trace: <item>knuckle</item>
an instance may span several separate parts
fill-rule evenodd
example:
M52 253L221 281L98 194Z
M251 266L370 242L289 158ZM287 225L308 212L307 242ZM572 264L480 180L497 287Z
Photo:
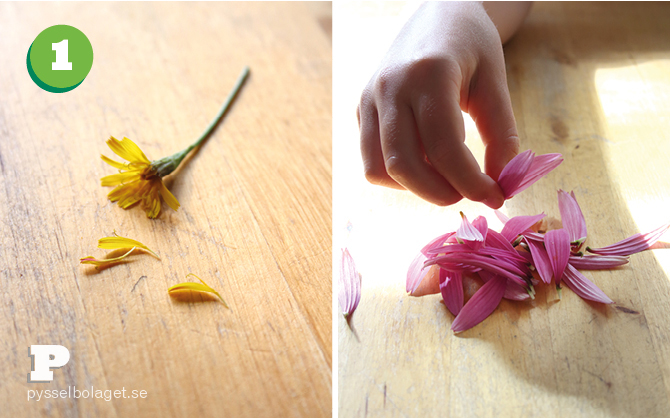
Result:
M406 159L398 155L393 155L386 158L385 161L385 165L386 171L388 175L395 179L401 179L407 176L409 172L409 166Z
M392 68L382 68L377 74L375 78L374 85L374 91L382 97L387 95L396 89L394 87L399 77L396 70Z
M427 81L428 85L433 85L436 81L451 80L460 80L461 76L460 66L457 59L449 55L443 55L438 57L427 56L414 59L408 63L406 72L408 76L414 79Z

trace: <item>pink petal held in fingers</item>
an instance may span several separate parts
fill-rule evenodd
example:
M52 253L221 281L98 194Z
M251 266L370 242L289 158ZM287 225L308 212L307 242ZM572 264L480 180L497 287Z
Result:
M498 183L502 190L506 200L523 191L554 169L563 161L561 154L548 154L536 156L529 150L519 154L508 163L502 171L499 177Z
M430 269L428 267L424 267L424 263L426 262L427 258L424 254L420 252L411 263L407 273L406 285L406 289L407 293L412 294L415 292Z
M530 149L519 154L512 159L508 163L501 172L498 179L498 183L506 200L514 195L519 185L524 179L530 168L534 158L534 154Z
M361 296L361 279L360 275L356 269L354 261L348 250L345 247L342 251L339 285L338 299L342 313L346 316L351 315L357 307Z
M464 331L473 327L481 322L491 314L499 304L505 292L507 281L504 277L496 276L483 285L462 308L452 324L451 331L458 332Z
M577 269L570 265L567 265L563 279L568 288L569 288L580 297L597 302L609 304L614 302L600 289L577 270Z
M616 243L606 247L594 249L587 247L586 251L593 253L603 255L607 255L628 256L651 248L670 227L670 224L666 224L648 233L643 234L639 233Z
M528 244L531 255L533 259L533 263L542 281L548 285L551 281L553 271L549 257L542 241L537 241L526 237L526 243Z
M531 166L523 180L512 194L512 196L520 193L526 189L560 165L563 160L562 155L558 153L553 153L551 154L537 155L533 160Z
M483 242L483 237L481 233L470 223L462 211L460 213L462 221L460 226L456 232L457 237L464 241L470 241Z
M544 213L533 216L517 216L510 219L504 226L501 233L507 240L511 242L515 240L517 236L523 233L536 223L542 219L546 216Z
M464 300L462 278L462 274L459 272L452 272L440 269L440 289L445 305L453 315L458 315L463 306Z
M591 256L587 255L582 256L578 256L570 255L569 265L570 264L577 269L592 270L607 269L611 269L628 263L630 257L626 256L605 256L595 255Z
M570 253L570 242L568 232L562 229L548 231L545 235L544 240L546 250L553 272L555 281L557 286L560 284L565 269L568 264Z
M558 201L563 227L568 233L571 244L576 244L576 251L578 251L587 236L587 232L585 219L572 191L570 194L562 190L558 190Z

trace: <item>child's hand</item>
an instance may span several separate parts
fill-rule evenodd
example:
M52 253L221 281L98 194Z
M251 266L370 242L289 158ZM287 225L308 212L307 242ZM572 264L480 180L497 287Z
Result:
M421 7L404 27L388 52L380 68L372 78L363 92L358 110L362 155L367 179L372 183L411 191L426 200L439 205L450 205L465 197L498 209L505 200L496 181L505 164L518 153L519 142L508 89L500 35L481 3L428 2ZM464 142L465 134L461 110L470 114L476 124L486 148L484 175Z

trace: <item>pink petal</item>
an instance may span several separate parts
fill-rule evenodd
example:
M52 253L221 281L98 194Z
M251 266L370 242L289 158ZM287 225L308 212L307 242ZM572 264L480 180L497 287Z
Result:
M352 314L357 307L361 296L361 277L356 269L354 261L349 252L346 248L342 250L342 256L340 274L338 298L340 306L344 315L346 316Z
M526 288L513 281L506 279L507 281L505 291L503 298L510 300L521 301L530 299L530 296ZM479 275L485 283L497 276L483 270L478 273Z
M473 327L481 322L492 313L499 304L505 292L506 285L507 281L504 277L496 276L483 285L462 308L452 324L451 331L458 332L464 331Z
M526 236L526 241L533 259L533 263L540 277L544 283L548 284L551 282L552 274L552 268L550 260L542 241L537 241L533 239L529 239Z
M442 269L440 271L440 289L445 305L453 315L458 315L463 306L464 300L462 278L462 274L458 272L452 272Z
M461 225L456 232L456 236L461 239L465 241L474 241L483 242L483 237L481 233L471 224L463 213L464 212L460 212L462 219Z
M430 259L426 262L425 266L436 264L445 269L451 271L463 271L462 266L470 266L483 269L496 274L511 279L524 286L525 282L520 276L524 276L524 272L520 270L513 264L503 260L499 260L475 254L458 253L454 253Z
M520 250L516 250L517 254L523 258L527 264L532 265L533 260L531 255L529 252Z
M407 273L406 286L406 291L410 294L414 293L423 279L429 271L428 267L424 268L424 264L428 258L424 254L420 252L411 263Z
M670 227L670 224L666 224L648 233L643 234L639 233L616 243L606 247L595 249L587 248L586 250L592 253L603 255L612 255L625 256L634 254L651 248Z
M501 233L507 240L511 242L515 240L518 235L523 233L536 223L542 219L546 216L544 213L533 216L517 216L510 219L504 226Z
M568 233L563 229L556 230L550 230L545 234L544 241L547 254L553 271L556 284L559 285L565 269L568 264L570 253L570 242Z
M577 256L571 255L570 258L569 263L577 269L593 270L606 269L611 269L628 263L630 257L626 256L599 256L601 255L591 256L587 255L583 256Z
M472 225L479 231L483 238L481 242L477 242L476 245L473 245L473 248L477 249L481 248L484 244L486 240L488 231L488 224L486 218L482 216L479 216L473 220Z
M475 251L471 247L466 244L452 244L450 245L445 245L428 250L426 255L429 257L439 254L448 254L456 252L464 252L471 253Z
M534 240L540 242L544 242L544 234L540 233L538 233L527 230L522 234L525 238Z
M519 263L524 266L528 261L519 252L515 250L511 251L501 249L493 247L484 247L477 251L477 254L485 255L493 257L500 260L504 260L515 264Z
M587 232L585 220L581 210L574 196L574 193L569 194L562 190L558 190L558 201L563 227L568 232L569 238L571 243L581 243L587 238Z
M513 196L522 192L561 164L563 160L561 154L554 153L552 154L537 155L533 160L530 168L522 181L511 194Z
M503 225L507 223L509 221L509 217L502 212L498 210L495 210L494 212L496 216L500 221Z
M450 232L448 233L440 236L436 238L431 241L425 246L423 247L421 251L424 255L428 255L428 251L434 248L442 247L445 242L446 242L448 238L449 238L456 233L454 232Z
M510 252L515 252L514 247L511 245L510 240L506 239L503 235L493 230L489 230L486 239L486 247L494 247L500 249L506 250Z
M503 169L498 179L498 183L506 200L513 196L518 187L524 179L530 168L534 158L534 154L531 150L527 150L514 157Z
M563 276L563 280L568 287L580 297L597 302L609 304L614 303L606 294L571 265L568 265Z

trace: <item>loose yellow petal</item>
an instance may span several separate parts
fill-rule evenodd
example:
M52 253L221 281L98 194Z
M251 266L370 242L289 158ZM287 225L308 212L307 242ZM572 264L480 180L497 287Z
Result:
M175 196L171 193L163 183L161 180L160 184L160 188L159 190L161 195L168 206L174 210L177 211L180 206L180 205L178 201Z
M115 263L123 259L132 253L136 248L134 247L129 250L129 251L122 255L118 257L107 259L97 259L91 256L85 257L80 259L80 264L92 264L97 266L95 267L106 266Z
M229 307L225 301L218 292L209 286L201 279L194 274L190 273L185 277L192 276L197 278L203 284L189 282L178 284L173 286L168 289L168 293L171 294L178 291L182 291L187 290L194 291L207 292L212 293L219 297L219 298L227 309Z
M145 250L153 255L160 260L160 257L154 252L145 245L138 241L131 239L123 237L117 236L112 237L105 237L100 239L98 244L98 248L111 250L118 249L134 247L135 248L139 248Z

